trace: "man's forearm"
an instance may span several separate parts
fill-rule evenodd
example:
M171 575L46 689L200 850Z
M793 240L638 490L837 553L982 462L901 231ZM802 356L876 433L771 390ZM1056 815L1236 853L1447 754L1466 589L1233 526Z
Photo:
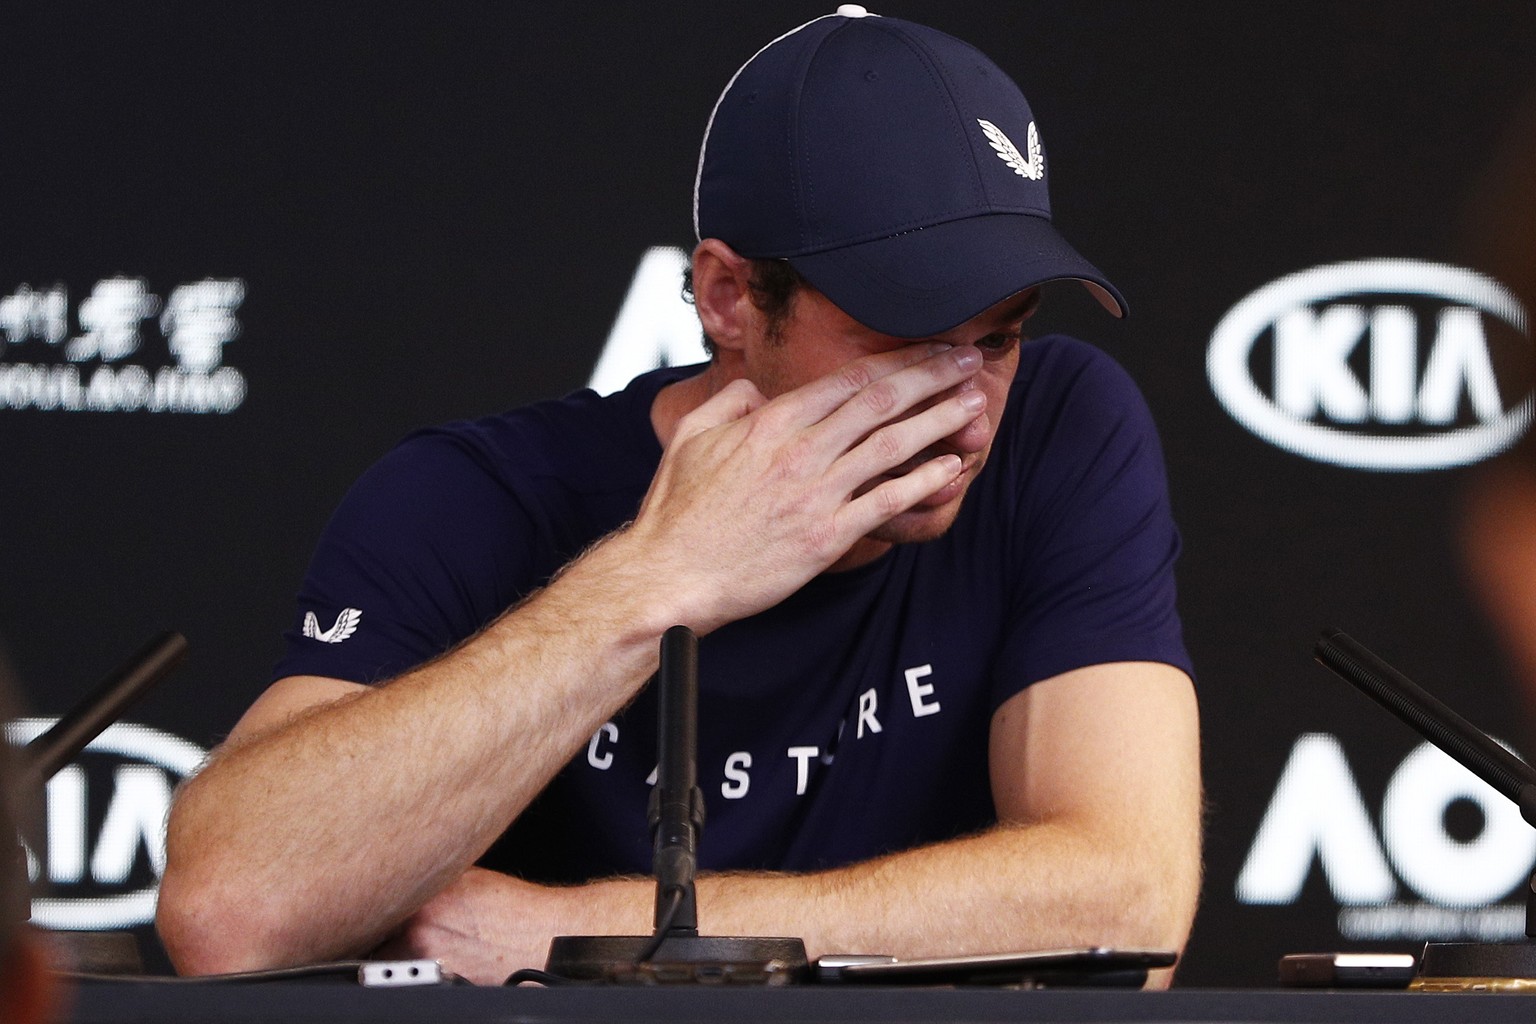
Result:
M916 957L1088 945L1183 947L1193 912L1198 865L1168 865L1134 858L1114 842L1051 824L998 826L981 834L906 851L840 869L802 876L733 874L699 879L700 928L716 934L778 934L804 937L811 957L841 951Z
M906 851L863 863L812 874L737 873L701 876L697 882L700 932L709 935L772 935L804 938L810 957L837 952L880 953L909 957L1024 950L1086 945L1181 949L1188 935L1198 887L1198 842L1128 854L1123 838L1094 837L1068 826L999 826L981 834ZM649 934L656 887L649 879L611 879L568 888L542 888L480 870L462 897L428 905L390 952L442 958L448 967L482 984L498 984L517 968L543 966L550 938L558 934Z
M161 930L178 967L193 972L272 966L355 953L369 947L472 863L603 721L632 696L654 668L665 609L627 564L618 540L592 551L554 584L451 653L392 682L298 715L292 722L240 736L178 795L168 831L168 865L162 893Z
M800 934L812 955L855 951L915 957L1091 945L1183 948L1193 910L1194 891L1177 877L1190 871L1158 872L1153 864L1137 863L1109 845L1052 825L999 826L983 834L911 850L845 868L804 876L742 874L702 878L699 883L700 926L716 934Z

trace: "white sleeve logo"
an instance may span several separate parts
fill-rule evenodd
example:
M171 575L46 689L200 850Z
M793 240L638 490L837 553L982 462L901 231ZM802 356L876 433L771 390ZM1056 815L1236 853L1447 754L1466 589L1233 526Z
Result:
M354 634L361 619L361 611L354 608L346 608L341 611L332 627L323 631L319 628L319 622L314 612L306 612L303 623L303 636L327 643L341 643Z
M1031 180L1040 180L1044 174L1044 162L1043 151L1035 123L1031 121L1028 128L1027 143L1029 157L1027 161L1008 137L994 124L984 119L977 119L989 144L999 157L1016 173Z

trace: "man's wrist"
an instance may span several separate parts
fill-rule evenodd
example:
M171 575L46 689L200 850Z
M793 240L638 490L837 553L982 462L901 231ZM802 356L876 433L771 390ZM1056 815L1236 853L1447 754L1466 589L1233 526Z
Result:
M624 877L598 880L575 886L543 886L539 898L544 919L551 923L552 935L649 935L653 929L654 899L655 886L649 878Z
M576 596L584 604L595 600L602 602L602 608L586 608L584 617L608 620L619 643L643 643L655 648L666 629L682 623L702 634L719 625L710 618L710 601L699 594L699 588L673 561L658 554L631 522L607 535L565 568L557 580L566 597Z

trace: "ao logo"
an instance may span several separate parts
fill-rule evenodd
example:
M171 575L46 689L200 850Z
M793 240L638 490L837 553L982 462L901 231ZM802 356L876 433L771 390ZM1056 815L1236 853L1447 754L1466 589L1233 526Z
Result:
M175 782L196 772L207 753L192 743L147 726L121 723L108 727L75 761L53 776L46 788L46 845L41 857L28 849L28 865L34 879L44 874L52 895L32 901L33 922L47 928L67 930L105 930L137 926L153 920L160 876L165 864L165 820ZM15 745L25 744L54 725L54 719L26 718L6 724L6 737Z
M1213 390L1230 414L1256 435L1283 449L1323 462L1367 470L1414 471L1468 464L1505 449L1529 427L1533 397L1525 394L1509 406L1501 396L1487 347L1486 317L1526 334L1526 313L1510 291L1486 276L1463 268L1404 259L1381 259L1322 266L1290 275L1260 288L1233 307L1214 329L1206 368ZM1273 337L1273 398L1265 394L1254 380L1253 355L1264 337ZM1437 305L1433 335L1424 340L1411 302ZM1478 422L1456 425L1464 393ZM1428 340L1427 356L1420 361L1420 341ZM1366 364L1364 381L1351 365Z
M1392 776L1382 800L1380 840L1337 738L1324 733L1298 737L1235 885L1238 900L1248 904L1289 904L1297 900L1313 864L1318 862L1337 902L1343 905L1380 904L1395 899L1400 878L1427 902L1454 907L1476 907L1501 899L1528 881L1536 855L1536 830L1526 823L1516 805L1429 743L1413 750ZM1469 801L1480 810L1484 824L1477 836L1464 840L1446 833L1445 811L1458 801Z
M662 366L688 365L706 360L700 325L694 307L681 296L682 273L689 263L689 255L678 247L652 247L644 253L588 385L604 396L623 388L637 375Z

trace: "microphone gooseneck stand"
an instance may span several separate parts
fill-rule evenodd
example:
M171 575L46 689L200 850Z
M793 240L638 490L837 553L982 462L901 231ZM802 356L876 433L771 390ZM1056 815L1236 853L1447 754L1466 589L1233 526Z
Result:
M1330 628L1320 635L1315 648L1316 659L1369 696L1518 806L1526 821L1536 827L1536 770L1342 631ZM1418 972L1421 979L1536 978L1536 874L1526 889L1526 940L1502 943L1428 942L1421 958Z
M155 636L46 731L18 751L17 764L19 769L15 792L30 795L40 793L47 781L80 753L155 684L185 659L189 642L178 632L163 632ZM73 968L111 973L136 973L141 967L136 943L131 933L74 931L56 934L56 942L66 950ZM21 906L4 910L24 921L30 919L30 901L24 892ZM15 854L25 875L25 852L18 835L15 840Z
M659 692L658 732L660 753L657 782L650 799L649 820L653 837L653 869L657 884L653 934L649 936L562 936L552 939L546 967L548 974L570 981L647 984L708 982L779 985L802 978L808 970L806 950L800 938L702 936L698 934L695 889L697 843L704 823L704 800L696 781L698 679L696 635L685 626L672 626L662 637L657 683Z
M42 785L72 760L94 739L121 716L127 708L184 659L188 650L187 640L180 633L164 632L154 637L45 732L33 739L23 750L18 788L22 791Z

